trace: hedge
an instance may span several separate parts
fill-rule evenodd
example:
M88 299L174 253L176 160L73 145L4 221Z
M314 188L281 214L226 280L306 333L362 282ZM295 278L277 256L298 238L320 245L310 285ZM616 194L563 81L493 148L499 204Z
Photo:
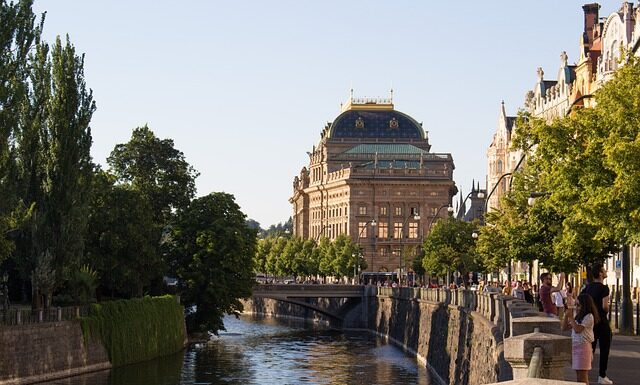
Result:
M91 305L89 315L80 319L82 330L86 342L90 339L99 341L105 346L111 363L114 367L148 360L180 351L184 346L185 336L183 308L172 295L158 297L146 297L137 299L113 301Z

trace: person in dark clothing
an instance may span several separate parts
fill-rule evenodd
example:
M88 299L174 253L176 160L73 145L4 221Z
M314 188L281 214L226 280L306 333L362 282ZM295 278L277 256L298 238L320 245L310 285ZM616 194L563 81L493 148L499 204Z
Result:
M609 296L610 292L608 287L603 284L603 280L607 277L607 273L602 264L593 264L591 271L594 279L584 288L583 293L589 294L593 299L599 314L600 321L594 327L594 340L592 344L592 349L595 353L596 346L599 342L600 350L600 356L598 384L613 384L606 374L610 349L612 338L612 331L607 316L609 308Z

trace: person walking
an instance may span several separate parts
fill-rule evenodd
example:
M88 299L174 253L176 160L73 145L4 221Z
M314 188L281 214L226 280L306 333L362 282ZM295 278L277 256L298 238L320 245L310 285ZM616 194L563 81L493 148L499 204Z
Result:
M512 296L519 299L525 300L525 292L522 283L523 282L519 280L516 282L516 286L512 291Z
M600 352L598 384L614 384L607 376L607 371L608 361L612 338L612 332L609 321L606 316L609 310L609 298L610 292L608 287L603 284L603 280L607 278L607 272L602 264L598 263L593 265L591 271L593 278L592 282L588 283L582 292L591 296L598 311L599 317L599 322L594 325L594 340L592 344L592 352L595 352L596 347L599 343Z
M558 283L556 286L552 286L552 277L550 273L544 273L540 275L541 286L540 284L539 294L540 300L542 305L543 311L548 317L558 317L558 310L552 299L551 293L560 291L564 284L564 273L560 273Z
M593 352L591 344L594 340L594 325L599 322L599 318L598 311L591 296L585 293L578 296L576 304L576 314L575 316L572 308L565 307L565 311L563 323L570 327L572 331L572 367L576 372L577 382L582 382L589 385L589 372L592 367Z

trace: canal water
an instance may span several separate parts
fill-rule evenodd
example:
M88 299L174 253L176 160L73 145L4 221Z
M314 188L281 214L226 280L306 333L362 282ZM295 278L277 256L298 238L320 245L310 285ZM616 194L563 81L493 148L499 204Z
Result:
M285 321L244 316L239 319L232 317L224 318L227 331L222 332L209 343L193 346L183 353L147 362L96 373L45 383L51 385L191 385L308 384L427 385L431 384L428 371L399 349L365 332L339 332L294 321Z

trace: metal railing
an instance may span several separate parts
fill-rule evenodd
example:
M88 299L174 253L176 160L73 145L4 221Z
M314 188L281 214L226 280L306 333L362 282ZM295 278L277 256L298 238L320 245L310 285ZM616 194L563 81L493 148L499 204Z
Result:
M0 311L0 325L12 326L33 324L49 322L57 322L74 320L84 316L88 315L89 307L87 306L73 306L71 307L52 307L45 309L29 309L11 308L6 311Z

